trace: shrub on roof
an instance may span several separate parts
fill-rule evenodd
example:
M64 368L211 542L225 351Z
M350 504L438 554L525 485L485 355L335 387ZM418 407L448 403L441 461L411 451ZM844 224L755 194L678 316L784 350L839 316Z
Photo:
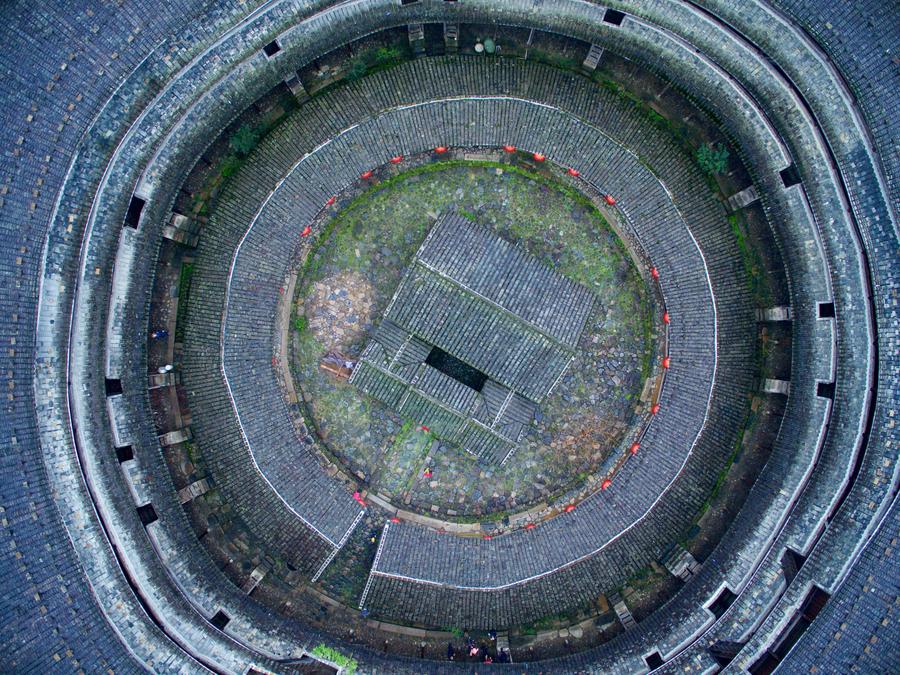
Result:
M231 148L237 155L242 157L248 155L258 143L260 137L260 133L258 129L248 124L243 124L229 140L229 144Z
M725 173L730 154L727 148L721 143L715 144L705 144L700 146L697 150L695 156L700 168L705 172L710 175L720 174Z
M343 670L346 674L351 674L355 672L358 665L356 661L338 651L323 644L320 644L311 651L312 655L333 663Z

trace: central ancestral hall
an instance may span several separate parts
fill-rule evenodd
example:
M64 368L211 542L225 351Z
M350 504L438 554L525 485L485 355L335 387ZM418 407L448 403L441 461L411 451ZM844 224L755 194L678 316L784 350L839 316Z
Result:
M404 417L426 427L445 442L460 447L489 463L503 463L512 453L539 405L548 397L575 356L575 350L594 302L591 291L547 268L534 257L456 212L441 215L417 252L377 328L373 332L350 379L359 389L385 403Z

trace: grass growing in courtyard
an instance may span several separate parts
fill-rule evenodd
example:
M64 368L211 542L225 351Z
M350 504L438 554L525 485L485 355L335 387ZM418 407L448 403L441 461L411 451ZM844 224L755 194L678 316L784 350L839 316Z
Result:
M727 217L735 237L750 288L755 302L758 307L767 307L773 305L771 290L769 286L762 261L756 247L748 243L744 228L737 215L732 214Z
M176 318L175 339L176 342L184 342L185 316L187 311L190 288L194 266L194 263L188 262L183 262L180 270L178 292L178 313Z
M609 233L614 235L605 245L612 245L619 255L628 256L623 243L612 233L612 229L590 200L576 189L541 174L508 164L488 161L450 160L423 165L390 177L374 185L357 197L327 224L319 239L320 247L326 244L335 251L335 262L351 268L359 268L367 263L355 247L361 239L363 224L352 215L378 195L383 199L401 184L405 186L412 180L423 175L440 173L456 168L469 169L493 169L507 175L518 176L541 186L545 192L554 191L590 212L596 223L594 230L566 227L566 213L542 213L540 218L523 219L510 223L507 234L523 241L532 254L536 245L550 229L558 228L560 236L565 240L566 248L555 252L564 259L547 260L557 271L577 282L593 286L611 282L614 275L603 245L595 239L598 233ZM456 201L432 195L440 209L455 207L459 213L474 222L481 222L476 213L456 205ZM307 280L314 278L324 259L314 251L307 259L303 277ZM421 242L433 221L426 216L429 211L423 211L413 234ZM395 237L387 243L396 245L401 243ZM640 282L636 274L629 282ZM409 231L403 233L407 244ZM409 253L410 257L415 247Z

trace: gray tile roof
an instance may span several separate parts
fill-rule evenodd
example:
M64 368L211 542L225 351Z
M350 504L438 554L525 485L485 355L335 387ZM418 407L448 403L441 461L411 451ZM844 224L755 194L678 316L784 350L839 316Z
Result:
M588 289L562 276L519 248L494 234L488 229L458 214L447 214L437 222L417 255L418 260L436 273L512 313L538 331L574 349L592 307L593 297Z
M594 300L590 291L542 265L539 261L491 232L456 213L446 213L436 223L419 250L364 353L351 381L364 391L447 440L488 461L505 461L534 415L535 405L546 397L569 364ZM489 377L480 391L425 363L434 345Z
M16 105L9 105L3 131L10 151L5 156L10 191L3 199L8 235L0 245L4 253L4 271L11 281L4 289L2 326L5 339L16 338L16 350L4 350L4 373L15 389L4 409L8 423L0 425L11 450L4 458L4 507L6 511L2 568L7 581L5 599L16 612L3 629L6 665L14 659L35 669L47 664L60 669L72 664L89 671L109 667L124 673L136 667L111 632L109 623L97 616L95 598L91 597L59 519L61 494L46 477L58 465L55 459L47 462L47 472L36 458L47 455L36 439L35 418L50 417L52 404L33 395L35 335L34 305L42 240L56 202L60 202L58 221L77 213L92 193L98 171L85 170L101 162L105 167L108 151L91 150L91 136L104 129L123 131L141 105L145 91L124 80L127 72L136 72L138 78L152 83L151 97L158 82L169 77L187 61L183 50L189 49L202 30L210 31L211 22L198 22L182 31L173 11L187 23L193 2L176 3L140 2L128 6L128 19L141 30L128 35L128 47L123 47L126 31L115 30L114 8L94 4L92 22L102 28L89 45L82 45L79 37L86 27L82 13L72 4L35 3L33 23L47 28L39 37L21 29L20 8L13 9L4 29L9 67L5 92ZM847 177L852 207L859 215L864 245L871 255L875 283L872 287L879 319L879 343L888 347L881 350L882 366L879 373L879 405L858 479L854 477L854 496L842 510L850 512L845 523L839 517L828 522L827 534L867 526L870 504L880 503L895 482L880 475L882 459L895 466L896 426L887 422L895 413L897 397L897 370L894 366L897 327L896 316L897 281L896 228L890 209L877 204L878 183L871 166L883 161L891 195L896 195L897 155L894 141L898 116L889 114L898 101L890 82L896 82L896 69L886 46L898 42L884 39L897 34L897 21L881 20L890 9L890 3L867 0L853 4L817 3L806 0L772 0L772 4L789 13L820 44L850 82L854 90L853 105L860 106L880 152L878 157L858 140L859 135L848 123L839 133L828 130L827 138L833 145L837 166ZM369 77L323 96L337 96L348 90L354 94L328 107L330 115L316 117L304 110L309 137L319 134L329 138L363 114L413 100L466 94L502 93L529 97L558 109L568 110L604 129L627 130L627 137L641 140L645 135L642 123L612 124L620 113L614 104L597 104L597 96L579 93L581 78L558 72L540 78L520 73L539 72L534 64L491 63L489 69L469 58L453 64L451 69L430 58L417 61L411 74L401 77L399 68L389 71L390 87L374 88ZM830 86L817 86L807 73L811 70L796 57L804 52L793 45L791 31L785 30L776 21L755 21L752 12L768 3L722 2L714 3L717 16L730 12L747 18L749 26L741 26L738 15L728 19L736 31L742 31L760 44L763 52L784 68L809 99L820 121L827 125L832 118L839 126L843 120L835 113L841 107L840 92ZM807 638L810 644L798 643L798 650L819 648L841 607L854 607L852 631L834 637L830 647L854 655L846 645L861 649L870 637L856 617L861 615L881 618L869 608L878 601L889 608L896 597L896 575L887 558L878 582L880 592L885 581L893 582L892 593L872 592L857 578L831 600L835 609L819 618ZM496 143L496 129L502 129L506 143L524 143L521 139L538 137L533 130L551 129L536 116L494 116L489 124L475 124L455 112L446 116L443 124L457 123L452 131L474 143ZM723 59L722 53L734 49L709 17L702 17L703 29L695 30L694 19L682 12L699 11L678 3L649 3L641 6L643 15L657 22L669 12L680 25L691 30L691 41L684 41L685 50L698 49L708 57ZM398 147L398 139L422 139L424 129L437 130L438 124L419 124L400 131L390 129L379 135L374 133L343 156L362 163L350 168L357 173L384 147ZM615 39L617 43L638 61L661 68L675 62L670 53L634 46L637 20L630 17ZM684 632L684 617L690 607L681 593L675 601L685 612L673 612L668 604L664 615L642 623L641 634L655 627L676 625L684 639L657 640L660 652L669 655L668 646L681 645L700 631ZM731 571L734 578L741 576L737 558L753 556L741 546L749 538L735 531L705 566ZM831 295L809 287L803 268L807 257L814 255L788 238L785 248L796 289L815 299L830 299ZM267 86L265 77L247 67L257 86L230 96L218 95L210 97L228 115L249 103ZM769 166L753 158L749 134L729 115L723 116L734 137L745 140L743 149L759 172L755 178L764 182ZM768 71L749 62L748 69L757 69L760 78L752 78L753 73L735 71L735 76L757 93L759 101L772 101L772 90L758 86ZM282 174L264 166L258 174L261 197L255 201L241 194L241 202L252 211ZM74 288L74 265L60 259L49 259L47 268L55 272L60 289ZM805 326L793 335L799 372L807 362L798 359L811 351L812 331ZM791 451L800 446L796 440L798 421L810 416L807 406L797 406L801 413L786 417L784 436L790 438ZM623 664L631 652L642 669L640 656L643 645L631 636L614 644ZM775 230L792 220L790 212L772 207L779 194L771 188L769 217ZM714 92L739 114L749 118L749 107L727 103L727 92L714 88L714 77L702 77L702 91ZM744 624L760 615L748 606L725 622L739 632L751 628ZM834 547L819 555L820 564L863 565L847 555L834 555ZM68 62L68 67L59 79L54 75L52 88L40 75L50 63ZM89 132L87 128L113 90L123 101L107 107L102 122ZM683 653L685 667L700 668L702 644ZM565 19L574 35L580 30L577 18L545 16L546 28L551 29ZM160 61L143 61L150 48L162 43L171 71ZM222 126L191 117L184 126L197 128L202 135ZM862 661L851 665L871 670L889 670L895 662ZM53 665L49 656L71 646L75 649L70 661ZM776 114L771 119L787 138L800 123L791 126ZM826 454L816 467L835 465L853 455L848 451L839 458ZM191 95L162 97L165 105L177 110L174 100L189 106ZM354 28L360 26L345 6L340 8L342 25ZM763 476L758 483L775 497L779 494L778 483ZM13 115L17 104L24 109L26 103L38 107L38 115ZM760 585L760 579L777 578L771 585L778 588L781 578L766 571L755 574L753 584ZM788 454L776 468L783 472L797 462L793 451ZM895 657L897 652L874 647L869 658ZM173 180L171 186L162 186L158 200L164 202L178 183ZM79 104L71 119L65 108L77 92ZM759 607L768 596L752 587L742 595L759 597ZM164 40L175 35L182 51L173 58L169 49L177 46ZM210 65L228 61L218 54L211 59L205 52L201 60ZM565 146L549 135L541 139L554 150ZM794 114L800 107L773 104L768 107ZM792 298L793 307L814 307L801 296ZM849 311L855 303L838 302L838 316ZM852 414L844 409L839 426L849 427ZM585 151L581 157L609 161L603 154ZM198 557L180 550L179 563L183 564ZM40 174L43 188L32 192L31 181ZM231 414L211 406L208 415L221 417ZM12 147L13 139L21 136L24 141L23 151ZM35 585L40 589L41 603L30 601ZM830 667L838 668L834 661L827 662L831 652L823 649L821 656ZM694 209L693 223L702 223L703 210ZM855 586L863 591L858 606L851 592ZM162 128L167 128L151 114L142 118ZM154 655L158 664L176 666L177 662L164 662L158 650ZM309 44L320 45L303 30L300 38ZM778 57L773 50L782 45L791 55ZM55 621L54 631L39 630L47 625L48 616ZM103 580L105 588L113 588L115 581L110 575ZM741 518L744 523L757 519L753 511ZM663 32L651 33L658 43L665 42ZM149 129L139 129L134 138L144 138ZM796 140L791 148L802 152L804 144ZM49 34L69 36L62 40L46 39ZM375 146L371 156L356 150ZM173 519L168 526L174 531L182 522ZM766 42L760 31L771 31L771 41ZM373 13L380 10L375 2L365 10ZM130 152L126 155L140 161L141 152ZM882 644L897 644L888 633ZM79 183L77 187L60 188L64 182ZM147 143L153 144L160 136L149 134ZM814 100L819 91L826 101L822 104ZM678 191L680 197L689 201L693 195ZM245 50L245 40L230 40ZM78 150L79 159L70 165L68 161ZM208 3L212 10L229 3ZM846 277L836 270L832 278L842 280ZM859 361L844 357L849 368ZM215 570L205 578L224 577ZM450 133L440 141L448 143L454 139ZM674 162L659 162L665 171ZM81 50L77 59L71 59L70 52ZM608 178L615 194L615 175ZM207 89L188 83L198 93ZM384 669L400 669L399 661ZM219 103L227 98L232 105L222 107ZM46 283L41 288L43 296L51 287ZM64 172L71 165L72 182ZM849 395L834 401L840 407ZM799 662L783 666L788 669L800 666ZM78 238L80 222L76 221L75 238ZM818 222L827 225L830 219L821 217ZM823 69L832 65L822 57ZM812 524L802 532L816 532ZM445 75L426 77L423 72ZM654 150L649 148L650 159L653 164ZM692 83L680 80L688 90ZM110 53L117 53L119 58L107 58ZM701 597L691 589L692 599ZM132 639L131 648L141 647ZM159 521L161 526L167 523L165 516ZM757 499L761 505L771 499ZM253 616L259 622L262 611ZM559 598L558 589L549 589ZM723 73L731 68L723 63ZM143 537L134 539L138 547ZM860 566L860 576L868 568ZM284 143L286 149L297 145ZM341 167L337 161L328 166ZM446 595L438 600L446 604ZM813 635L821 629L822 637ZM737 351L729 344L729 352ZM852 544L844 549L852 552Z
M450 282L431 273L416 264L397 292L397 301L388 317L419 337L460 359L497 381L539 402L543 400L572 357L571 350L528 328L514 317L496 309L476 296L460 291Z
M383 360L380 367L375 359L384 353L382 347L373 341L368 346L354 372L353 383L366 393L380 400L405 417L425 426L450 444L457 445L489 462L502 462L512 451L525 425L503 418L493 431L489 423L469 416L471 409L485 409L482 395L424 363L418 362L414 376L403 379L403 371L408 370L408 366L395 366L396 372L388 371Z

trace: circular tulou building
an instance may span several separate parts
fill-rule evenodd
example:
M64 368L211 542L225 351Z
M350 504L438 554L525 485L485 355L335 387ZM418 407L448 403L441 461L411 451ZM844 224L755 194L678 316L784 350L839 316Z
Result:
M900 673L900 470L900 234L900 6L890 0L250 0L9 0L1 10L0 241L0 449L0 672L355 673Z

